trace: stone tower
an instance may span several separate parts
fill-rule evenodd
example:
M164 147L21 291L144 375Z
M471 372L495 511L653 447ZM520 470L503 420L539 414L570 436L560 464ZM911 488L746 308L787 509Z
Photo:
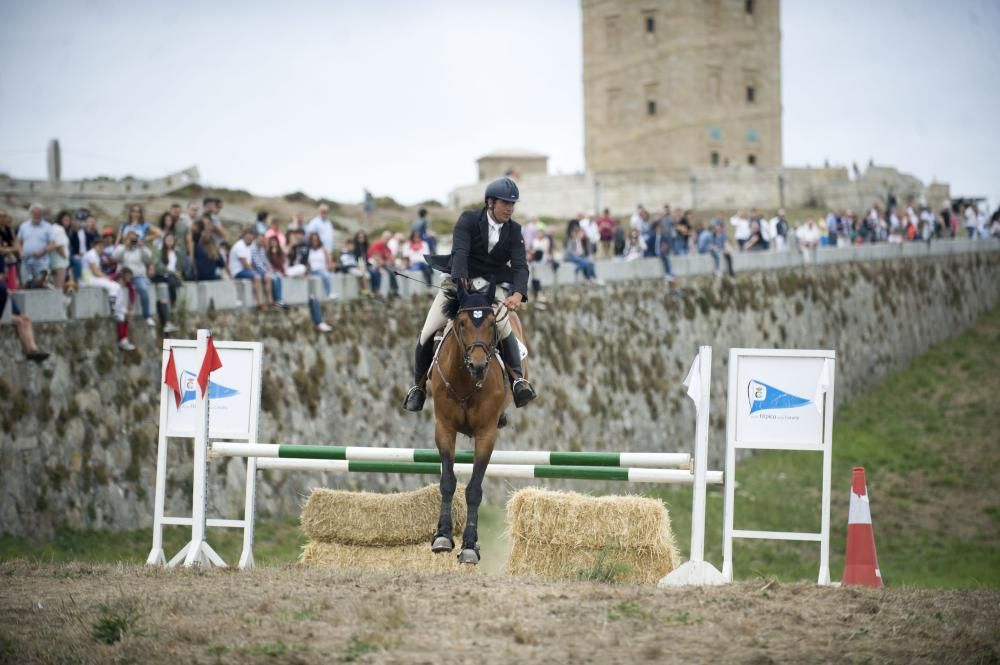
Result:
M582 0L585 153L588 172L635 170L674 173L696 166L739 164L776 167L782 164L779 0Z

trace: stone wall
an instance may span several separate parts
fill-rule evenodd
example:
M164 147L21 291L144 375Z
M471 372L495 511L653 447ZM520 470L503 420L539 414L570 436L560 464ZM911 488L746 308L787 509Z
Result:
M714 347L711 450L715 469L722 455L727 351L731 347L834 348L838 354L838 399L855 395L936 342L962 330L1000 299L1000 251L742 273L736 280L689 277L682 297L671 295L660 279L611 283L607 287L565 286L551 290L549 308L524 312L531 366L540 397L530 408L511 412L511 426L500 434L500 447L525 449L686 451L693 442L694 413L680 383L700 343ZM45 536L59 526L118 529L144 527L151 523L160 382L159 339L142 325L133 330L138 352L121 354L115 348L112 322L96 320L38 325L39 344L55 353L44 366L22 363L10 328L0 338L0 533ZM325 305L336 331L325 337L314 333L304 307L284 313L234 311L191 315L178 322L191 337L198 326L210 327L217 339L263 341L264 357L262 441L432 447L433 409L414 416L398 408L410 378L411 349L428 302L418 297L387 307L367 300ZM262 515L297 515L303 495L316 485L389 490L418 486L429 479L376 474L343 476L262 471L257 504ZM235 517L242 506L243 461L210 461L210 515ZM191 445L177 441L171 447L168 512L181 515L190 504ZM491 481L486 492L500 497L510 484ZM613 493L622 486L578 484L582 488Z

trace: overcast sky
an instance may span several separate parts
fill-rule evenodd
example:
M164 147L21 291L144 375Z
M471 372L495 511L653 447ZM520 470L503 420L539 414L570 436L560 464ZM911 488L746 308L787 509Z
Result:
M45 144L57 136L63 149L64 179L101 175L153 177L197 164L204 182L275 195L297 190L345 201L359 201L364 187L411 204L432 197L443 201L451 187L476 181L475 158L498 147L522 147L549 154L551 172L583 170L581 26L579 0L405 2L375 0L371 2L132 2L0 1L0 171L19 177L45 178ZM951 182L953 194L987 194L995 207L1000 198L1000 3L995 0L783 0L781 13L785 164L866 163L870 157L921 177Z

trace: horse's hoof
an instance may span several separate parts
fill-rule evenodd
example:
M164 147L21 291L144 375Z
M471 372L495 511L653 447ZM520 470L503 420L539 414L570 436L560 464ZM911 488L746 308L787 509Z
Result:
M431 551L435 553L446 552L451 552L454 548L454 541L446 536L438 536L433 541Z
M477 550L473 549L463 549L458 556L458 563L477 565L480 560L480 556Z

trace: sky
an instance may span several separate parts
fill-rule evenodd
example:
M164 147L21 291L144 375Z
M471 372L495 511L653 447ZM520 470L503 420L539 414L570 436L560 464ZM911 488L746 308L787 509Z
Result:
M8 0L0 3L0 172L23 178L45 178L45 147L52 137L61 141L64 180L101 175L155 177L197 164L204 183L273 195L297 191L347 202L360 201L364 189L408 203L445 198L454 186L476 182L475 159L498 148L520 147L548 154L550 173L583 171L582 39L579 0L439 1L289 2L151 2ZM782 0L783 163L792 166L874 162L951 183L953 195L987 195L995 208L1000 198L1000 3L995 0Z

